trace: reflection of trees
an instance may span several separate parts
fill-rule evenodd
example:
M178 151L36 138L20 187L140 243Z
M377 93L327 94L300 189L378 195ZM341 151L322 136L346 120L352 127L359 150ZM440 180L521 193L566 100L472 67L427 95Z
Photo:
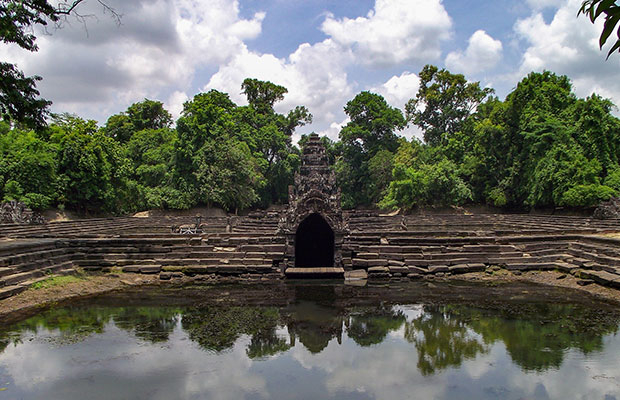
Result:
M414 344L418 351L418 367L421 373L425 375L431 374L438 370L444 369L453 366L458 366L466 359L474 358L479 353L486 351L485 345L472 335L467 326L466 322L452 313L450 306L424 306L425 314L405 324L405 339Z
M138 338L154 343L167 341L177 323L177 317L179 310L175 308L147 307L132 307L130 308L121 308L114 314L113 318L116 326L124 330L132 332Z
M262 358L273 355L278 353L287 351L291 346L286 339L277 336L275 330L275 325L273 328L262 330L253 335L246 351L246 353L250 359Z
M280 322L280 316L278 308L256 307L246 307L212 306L208 306L191 308L185 312L182 318L182 326L192 340L198 343L203 349L215 351L223 351L233 346L236 341L242 334L251 335L252 338L247 350L248 356L252 358L275 354L289 348L284 340L277 337L276 329Z
M418 367L423 374L431 374L438 370L459 365L465 360L487 351L489 345L499 341L503 342L512 360L524 370L543 371L549 368L561 366L566 350L574 347L585 353L603 350L603 335L617 332L618 326L617 317L606 311L573 305L535 304L514 304L507 303L487 309L477 309L466 306L425 306L423 315L405 324L405 338L416 346L419 354ZM480 335L481 340L474 336L474 332Z
M132 332L136 337L155 343L156 342L166 341L176 325L176 315L180 313L178 309L158 307L133 307L123 308L101 307L93 307L77 308L65 307L49 310L11 326L11 333L0 333L0 352L2 352L11 341L19 342L25 333L29 332L37 334L42 328L51 331L57 331L61 334L58 339L63 343L74 343L84 340L91 335L103 333L106 325L112 320L121 329Z
M370 308L355 312L347 322L347 335L351 338L360 346L368 346L382 342L390 331L394 331L400 328L406 319L402 311L396 311L391 308L386 308L380 307L378 308Z
M603 349L603 336L618 331L618 322L616 317L605 311L571 305L534 304L511 307L507 305L499 311L483 310L462 307L457 309L460 318L469 320L470 327L483 336L485 343L491 343L501 340L504 344L513 361L525 370L542 371L552 367L560 367L566 350L573 348L578 349L585 354Z
M75 342L83 340L92 334L98 334L103 332L105 325L109 322L110 318L113 313L113 309L96 307L80 308L63 307L49 310L18 323L11 328L15 331L24 333L27 332L37 333L40 329L46 329L50 331L58 330L63 340Z
M8 338L2 336L5 336L0 333L1 337L0 335L0 353L1 353L5 350L9 343L9 342Z

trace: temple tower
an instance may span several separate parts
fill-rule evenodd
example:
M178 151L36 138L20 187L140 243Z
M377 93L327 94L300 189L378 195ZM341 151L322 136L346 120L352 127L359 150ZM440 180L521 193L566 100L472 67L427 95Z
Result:
M341 202L341 193L336 184L335 174L329 166L327 153L317 134L312 133L303 149L300 171L295 176L295 184L289 187L289 204L280 221L279 228L281 234L285 235L287 244L284 269L287 275L321 276L330 275L340 275L344 273L341 253L343 238L346 233L346 228L342 213Z

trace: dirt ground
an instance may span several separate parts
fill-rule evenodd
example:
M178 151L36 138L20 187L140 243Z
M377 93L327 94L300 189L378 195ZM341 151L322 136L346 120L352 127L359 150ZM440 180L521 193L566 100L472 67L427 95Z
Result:
M88 275L78 281L47 288L30 289L15 296L0 301L0 322L5 323L32 315L50 306L79 298L83 298L113 291L120 291L130 287L152 285L159 285L160 281L158 275L110 274L104 275ZM501 270L488 274L483 272L441 277L429 277L425 279L440 281L463 281L478 282L491 285L495 283L526 282L573 289L589 293L601 299L617 303L620 307L620 290L604 287L594 283L584 286L577 284L579 280L569 274L565 274L554 271L531 271L517 275L506 270ZM174 282L190 282L193 278L183 278L183 280Z
M533 271L523 272L520 276L506 270L500 270L491 275L483 272L471 273L447 277L451 280L458 280L475 281L488 283L499 282L527 282L558 287L568 288L583 291L602 299L615 302L620 306L620 290L610 288L593 283L583 286L577 283L581 280L569 274L562 273L557 271Z
M57 303L67 301L72 299L88 297L112 291L121 290L130 286L154 284L159 282L158 276L148 275L136 275L132 276L108 274L106 275L95 275L85 276L78 281L52 287L36 289L31 288L19 294L0 301L0 321L5 321L11 319L18 319L22 316L34 314L43 309Z

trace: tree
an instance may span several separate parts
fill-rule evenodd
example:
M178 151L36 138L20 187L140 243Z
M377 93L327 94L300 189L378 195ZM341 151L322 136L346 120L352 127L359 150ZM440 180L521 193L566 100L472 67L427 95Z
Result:
M351 120L340 132L339 136L342 142L342 157L336 164L336 171L338 182L341 186L343 193L343 202L345 207L351 207L374 204L378 199L387 182L382 182L377 185L371 184L372 180L370 166L377 178L384 175L380 173L390 158L386 152L393 153L398 147L398 137L395 132L405 127L405 120L400 110L389 106L384 98L380 95L364 91L355 96L344 108L345 112ZM379 152L383 152L379 157L370 162Z
M59 203L83 212L99 212L103 211L117 213L134 211L135 207L133 202L128 193L129 162L124 156L119 144L99 130L95 121L91 120L87 121L75 116L65 114L55 118L50 128L50 141L58 147L58 156Z
M230 99L227 94L214 90L194 96L193 100L185 103L183 112L177 123L178 139L175 143L173 180L175 187L185 198L178 208L188 208L198 204L217 205L229 210L248 207L257 201L257 192L264 184L264 180L258 169L256 160L252 155L248 145L239 139L239 127L235 120L237 106Z
M268 81L262 81L250 78L246 78L243 82L241 88L251 106L259 112L266 113L273 112L273 107L276 102L283 100L284 96L288 91L285 87L274 84Z
M166 127L161 129L145 129L134 133L124 147L125 154L131 165L131 179L135 181L136 187L141 199L139 208L143 209L164 208L172 208L181 196L172 188L172 172L175 143L177 139L177 131Z
M259 192L261 206L265 207L273 203L278 203L286 201L288 185L292 183L294 174L299 165L299 156L297 150L292 146L291 137L296 128L312 122L312 116L305 106L298 106L285 115L276 113L274 109L274 104L283 99L288 89L270 82L247 78L243 81L242 88L248 100L248 106L237 107L234 112L237 138L247 144L253 157L256 161L260 172L265 178L265 185Z
M145 99L143 101L132 104L125 112L111 116L106 123L104 130L107 135L114 138L122 143L129 141L133 134L139 131L147 129L154 130L169 128L172 123L172 117L170 113L164 109L162 102Z
M9 44L15 44L24 49L33 52L37 51L36 38L32 30L34 25L46 26L50 21L57 27L62 26L63 18L72 14L83 22L87 16L77 12L78 6L85 0L59 1L54 4L46 0L5 0L0 3L0 41ZM0 61L0 113L3 120L16 122L31 127L40 127L45 125L45 120L48 114L48 108L51 102L37 98L40 94L36 87L36 82L42 79L38 76L26 77L15 65ZM121 17L102 0L96 0L102 7L119 22Z
M0 62L0 112L2 120L7 121L16 121L27 127L37 128L45 125L45 119L48 114L48 108L52 102L38 98L40 93L36 88L36 81L42 80L39 76L25 77L23 73L10 63Z
M406 110L407 120L421 128L424 132L424 138L427 143L434 146L446 143L451 136L461 130L465 121L483 100L493 93L493 88L481 88L479 82L469 83L462 74L453 74L445 69L440 70L434 65L425 65L420 73L420 87L415 97L408 101L405 108Z
M587 0L582 2L578 15L582 14L587 15L593 23L604 14L605 18L604 26L599 39L599 45L601 49L607 41L613 31L620 21L620 5L616 4L616 0ZM620 54L620 26L616 33L618 38L608 52L607 59L616 49Z
M53 205L56 199L57 173L57 161L56 156L57 150L54 146L38 137L34 132L17 129L14 129L0 135L0 200L4 201L13 200L23 201L26 205L33 209L46 209Z

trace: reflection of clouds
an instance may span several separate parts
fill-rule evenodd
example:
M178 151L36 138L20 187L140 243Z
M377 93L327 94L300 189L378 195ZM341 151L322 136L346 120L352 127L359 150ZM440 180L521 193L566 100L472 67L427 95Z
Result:
M577 350L570 350L566 352L563 364L560 369L551 369L541 374L529 374L517 373L511 374L509 384L521 387L527 392L533 393L539 385L543 385L550 398L582 398L587 399L620 398L620 364L617 356L620 352L620 342L616 336L613 341L606 341L605 352L586 355Z
M445 381L440 375L426 379L422 378L416 367L417 359L417 353L414 347L404 342L401 336L399 341L389 340L375 346L363 347L357 346L353 340L349 339L344 340L342 345L338 345L337 340L332 340L324 351L314 355L301 346L296 346L289 354L306 369L317 369L327 373L325 386L329 394L333 396L340 392L350 392L365 393L376 399L400 399L411 398L412 389L415 385L416 398L433 398L442 392Z
M79 398L80 394L88 393L90 399L133 398L165 399L184 398L207 398L221 400L242 398L251 393L255 396L268 397L264 378L257 373L249 371L253 362L247 358L245 351L249 338L243 337L228 351L216 355L202 351L196 344L189 341L186 334L177 328L171 335L167 343L154 345L137 341L111 324L107 326L105 335L90 338L81 343L55 348L40 340L29 341L17 346L9 346L0 356L0 365L5 365L7 375L11 376L16 386L27 393L23 398L33 398L37 395L47 399Z
M585 355L578 350L566 350L561 367L547 369L542 372L524 371L512 360L501 340L488 345L488 351L429 375L423 375L418 368L418 351L414 344L405 341L403 328L393 331L381 343L362 348L344 333L342 345L333 337L322 352L313 355L300 341L292 349L258 361L248 359L246 350L251 338L243 334L230 349L218 354L202 350L177 324L168 341L154 344L139 339L111 323L106 326L104 335L95 334L76 344L59 345L48 336L60 336L58 332L47 333L43 328L32 342L28 333L21 344L8 346L0 356L0 377L8 376L13 382L8 391L0 394L11 398L48 399L88 398L93 399L125 398L146 399L206 398L219 400L253 398L319 398L346 398L405 399L414 398L427 399L563 399L584 398L588 399L619 398L620 388L620 334L605 336L603 352L595 352ZM426 315L419 307L398 307L410 322ZM287 337L287 327L277 327L277 337ZM467 336L481 341L481 336L467 328Z

